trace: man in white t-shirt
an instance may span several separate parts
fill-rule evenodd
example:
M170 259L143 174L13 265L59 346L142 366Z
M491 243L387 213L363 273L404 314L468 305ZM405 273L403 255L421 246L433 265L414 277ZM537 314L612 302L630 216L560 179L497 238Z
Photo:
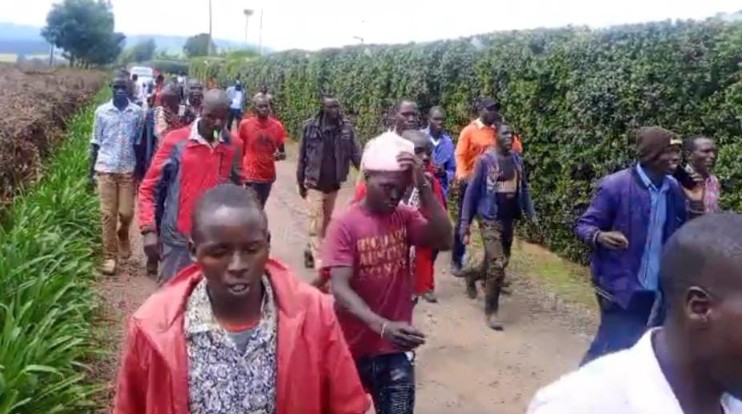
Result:
M631 348L599 358L538 392L528 408L529 414L742 414L742 279L742 215L730 213L704 216L685 225L672 236L666 245L661 262L660 281L666 300L667 316L663 326L649 331Z

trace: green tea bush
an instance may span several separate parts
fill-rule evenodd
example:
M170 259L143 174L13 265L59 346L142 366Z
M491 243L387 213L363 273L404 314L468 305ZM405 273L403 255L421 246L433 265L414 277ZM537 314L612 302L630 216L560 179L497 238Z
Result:
M71 119L68 125L68 137L54 151L43 179L36 186L16 197L6 211L0 231L0 369L0 414L79 413L92 411L92 398L97 389L86 378L88 370L86 363L91 361L93 355L91 321L98 304L91 288L95 256L93 248L99 238L99 220L96 198L86 187L88 145L92 127L94 106L90 106Z
M723 206L741 211L742 205L742 113L742 24L710 20L703 22L662 22L618 27L593 31L582 28L504 32L448 41L392 46L357 46L309 53L296 51L275 54L245 64L238 70L251 92L264 82L270 84L280 117L293 136L297 136L302 121L317 111L320 92L331 92L339 98L345 110L353 116L360 136L367 139L383 129L382 121L391 106L402 97L416 100L424 111L434 105L442 105L447 111L447 125L455 134L473 118L472 105L479 96L491 95L502 103L505 119L522 135L532 189L541 225L522 229L522 235L572 259L585 259L585 248L573 237L573 220L585 209L597 179L631 164L633 156L630 130L643 125L660 125L683 135L703 133L714 137L720 145L718 173L723 183ZM228 69L193 62L192 75L227 78Z

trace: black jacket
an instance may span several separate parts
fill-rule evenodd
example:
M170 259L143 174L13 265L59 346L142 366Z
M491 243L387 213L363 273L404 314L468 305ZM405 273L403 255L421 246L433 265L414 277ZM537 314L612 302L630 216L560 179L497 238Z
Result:
M360 166L361 156L361 149L356 139L354 130L349 122L343 118L339 118L340 126L339 139L335 140L334 148L325 148L322 133L322 112L319 115L306 121L303 127L297 171L297 183L302 186L313 188L317 186L324 157L324 151L329 150L335 151L336 171L336 177L339 185L347 179L351 162L357 170Z

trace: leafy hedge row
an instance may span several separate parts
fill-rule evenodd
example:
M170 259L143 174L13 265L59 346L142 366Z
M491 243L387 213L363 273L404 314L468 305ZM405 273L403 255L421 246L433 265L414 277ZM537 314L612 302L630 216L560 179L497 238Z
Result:
M333 92L355 117L360 137L369 137L381 130L381 120L395 102L404 97L416 100L424 110L437 103L446 107L448 127L457 132L471 120L473 103L478 96L491 95L502 101L504 117L522 134L542 231L525 228L525 234L567 257L584 259L585 248L576 241L572 230L574 219L585 207L597 178L631 164L633 155L629 131L639 126L657 124L683 134L705 133L717 139L721 146L718 171L724 187L723 203L727 208L742 209L742 118L742 25L711 20L703 22L664 22L616 27L598 31L576 28L495 33L457 40L395 46L360 46L309 53L294 51L272 55L238 67L223 68L194 64L192 75L225 78L241 77L252 91L263 82L270 84L286 127L296 135L302 121L317 110L320 92Z
M16 197L4 214L0 232L0 359L0 414L76 413L92 412L92 398L97 389L87 380L88 366L95 350L92 344L91 320L98 304L91 287L95 257L93 247L99 238L99 219L96 198L86 187L88 142L91 131L94 106L89 106L68 122L68 138L55 149L44 178L29 191Z

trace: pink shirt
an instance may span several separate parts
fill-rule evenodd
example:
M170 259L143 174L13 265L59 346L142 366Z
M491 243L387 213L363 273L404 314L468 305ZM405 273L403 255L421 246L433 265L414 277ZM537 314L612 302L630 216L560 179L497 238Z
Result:
M372 214L360 204L355 204L331 223L324 241L322 256L324 268L341 267L352 267L354 272L349 285L376 314L389 320L411 323L413 307L412 299L413 283L410 267L410 246L423 244L423 230L427 222L417 209L400 205L395 212L387 216L380 216ZM382 338L365 324L336 303L336 314L354 358L399 352L392 344Z

